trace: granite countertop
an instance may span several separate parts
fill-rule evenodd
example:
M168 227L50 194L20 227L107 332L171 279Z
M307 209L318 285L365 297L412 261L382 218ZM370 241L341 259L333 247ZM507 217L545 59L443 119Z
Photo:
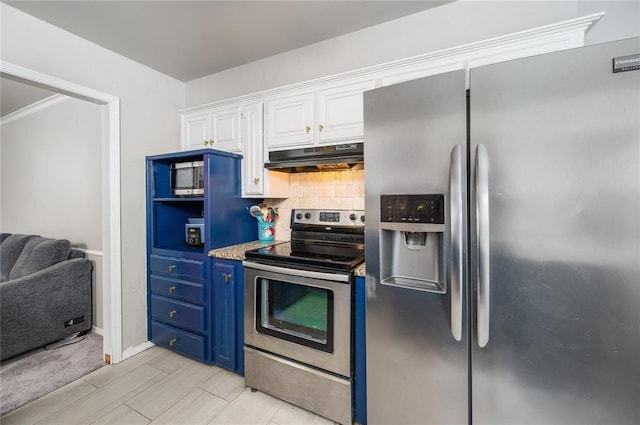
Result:
M277 240L272 242L266 242L254 241L215 249L208 252L208 256L215 258L234 260L243 261L245 258L245 251L249 250L281 243L287 241L279 241ZM366 275L365 266L364 262L356 268L354 272L355 276L363 277Z
M279 241L277 240L272 242L266 242L254 241L215 249L208 252L208 256L215 258L234 260L243 261L245 258L245 251L262 247L269 246L287 241Z

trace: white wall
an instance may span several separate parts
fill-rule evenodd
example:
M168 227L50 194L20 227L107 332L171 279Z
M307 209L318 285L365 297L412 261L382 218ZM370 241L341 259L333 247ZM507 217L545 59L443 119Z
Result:
M585 44L589 45L635 37L640 37L640 1L636 0L618 1L586 1L582 0L577 2L577 16L582 16L603 11L607 13L601 20L585 37Z
M153 70L1 3L0 8L0 51L2 60L119 97L121 102L121 179L122 295L123 351L147 341L146 326L146 262L145 173L144 157L147 155L180 150L180 123L177 111L184 106L184 84L174 79Z
M47 237L67 239L77 248L92 251L88 257L94 261L94 326L103 329L102 290L102 259L101 192L102 188L101 163L101 107L88 102L71 98L62 101L4 125L0 128L1 214L0 231L13 233L38 234Z
M319 43L298 49L188 82L186 86L186 103L189 107L282 86L440 50L603 11L609 12L587 37L587 43L601 42L640 35L640 19L637 1L587 1L577 0L555 1L466 1L462 0Z

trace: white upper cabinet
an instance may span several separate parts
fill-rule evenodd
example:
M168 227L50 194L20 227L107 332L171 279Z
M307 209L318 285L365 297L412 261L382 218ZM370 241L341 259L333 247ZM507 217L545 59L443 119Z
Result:
M231 108L212 112L211 115L211 132L212 138L210 142L210 147L221 150L233 152L242 152L241 121L241 106Z
M245 105L243 115L243 136L245 148L242 165L243 173L243 197L248 198L289 198L289 175L285 173L268 170L264 168L266 153L263 135L263 102L257 102Z
M242 152L241 121L241 106L235 106L233 107L204 111L183 115L183 150L199 149L205 147L209 147L220 150L232 152Z
M266 118L265 138L268 150L288 147L312 145L315 142L313 137L314 113L313 109L314 103L313 92L305 92L291 94L275 98L267 101L265 114Z
M374 79L365 81L346 84L319 90L317 94L317 120L316 127L319 144L329 144L356 139L363 139L363 92L375 88Z
M190 150L202 148L209 145L210 135L210 113L203 113L201 114L196 114L187 116L183 116L183 150Z
M363 139L363 91L375 88L374 78L361 81L344 81L320 87L315 90L294 93L267 100L265 116L265 136L268 151L287 148L335 144L356 139Z

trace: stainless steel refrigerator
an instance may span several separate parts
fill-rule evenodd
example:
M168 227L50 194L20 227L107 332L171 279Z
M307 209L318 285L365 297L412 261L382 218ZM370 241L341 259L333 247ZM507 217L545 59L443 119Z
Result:
M485 66L470 70L468 90L464 71L451 72L369 91L364 95L365 133L367 422L371 424L640 424L640 69L640 39L629 39Z

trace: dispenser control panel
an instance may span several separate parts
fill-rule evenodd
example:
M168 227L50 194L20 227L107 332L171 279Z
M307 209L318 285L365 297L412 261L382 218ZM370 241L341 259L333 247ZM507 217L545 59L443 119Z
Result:
M381 195L381 222L415 223L444 224L445 209L444 194L425 194L423 195Z

